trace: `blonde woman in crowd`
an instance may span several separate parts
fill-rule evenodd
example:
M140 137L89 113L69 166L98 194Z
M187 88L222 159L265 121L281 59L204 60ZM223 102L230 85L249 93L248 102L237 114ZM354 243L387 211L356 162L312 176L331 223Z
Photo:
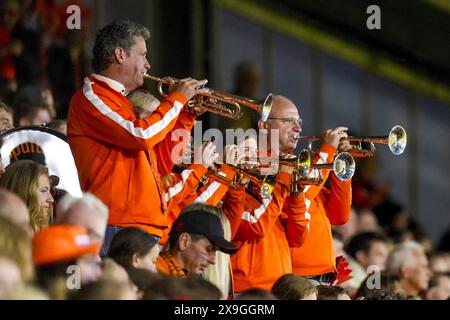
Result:
M30 223L34 232L39 231L49 226L53 219L53 206L54 200L50 192L51 185L48 168L31 160L18 160L10 164L0 178L0 187L15 193L25 202L28 208L30 216Z

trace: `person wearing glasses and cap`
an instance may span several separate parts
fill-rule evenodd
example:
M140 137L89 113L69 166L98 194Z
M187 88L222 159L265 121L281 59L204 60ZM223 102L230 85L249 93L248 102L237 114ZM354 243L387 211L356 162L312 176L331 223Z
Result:
M168 243L158 258L156 265L159 272L163 274L178 277L185 277L189 275L201 275L210 264L215 264L216 252L218 250L227 254L231 254L236 252L237 248L231 243L224 238L224 231L219 217L204 209L200 209L197 204L193 209L191 205L184 208L180 215L175 221L170 232Z

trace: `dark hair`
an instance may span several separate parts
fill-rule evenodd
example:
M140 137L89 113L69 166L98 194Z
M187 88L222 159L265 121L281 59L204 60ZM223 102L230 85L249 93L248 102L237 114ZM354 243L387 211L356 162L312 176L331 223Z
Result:
M317 293L316 287L307 279L302 277L295 274L285 274L278 279L274 284L271 291L279 300L298 300L302 299L306 296L313 293Z
M277 298L269 291L257 288L252 288L246 290L242 292L241 293L238 298L240 300L277 300Z
M346 294L346 291L341 287L337 286L333 286L319 285L320 286L316 286L316 287L318 291L318 300L337 300L340 295Z
M128 283L111 280L100 280L82 286L81 290L75 290L71 292L68 296L68 300L118 300L122 297L120 295L123 289L128 289L129 285Z
M51 299L60 300L66 299L71 290L67 286L67 281L70 274L66 273L70 265L76 265L76 260L70 260L72 261L67 261L45 265L35 266L36 281L36 285L40 288L46 291L49 295Z
M13 115L13 109L12 109L4 102L0 101L0 108L4 109L4 110L12 115Z
M374 276L373 274L369 274L363 281L358 289L356 293L356 297L368 297L373 291L380 290L384 292L390 292L388 293L396 292L399 280L399 276L389 275L385 272L381 272L380 277L380 287L376 289L370 287L369 282Z
M48 105L44 103L34 103L26 100L22 100L19 104L15 106L14 119L15 126L20 126L20 121L21 119L25 119L29 121L32 121L37 115L40 109L41 110L47 110L51 116L51 111Z
M177 300L219 300L222 295L221 291L213 284L200 276L190 276L185 278L169 277L164 277L161 279L156 281L144 291L143 300L154 300L158 299Z
M149 30L147 28L132 21L126 20L124 21L114 22L102 28L97 34L93 50L92 68L94 72L98 73L108 68L112 64L113 60L114 50L119 47L123 49L128 55L131 48L135 43L134 37L143 37L146 41L150 36Z
M132 267L132 259L134 254L136 254L140 257L145 256L158 242L152 235L140 229L132 227L127 227L115 234L110 244L107 255L109 257L122 266L127 269Z
M128 274L131 281L137 286L138 290L143 291L144 291L148 288L154 284L154 283L162 278L162 274L152 272L148 270L140 268L129 267L126 270Z
M354 258L356 259L356 254L358 251L362 251L366 254L369 254L373 242L377 241L387 243L388 239L383 235L378 233L370 232L364 232L356 235L352 237L346 246L345 251Z

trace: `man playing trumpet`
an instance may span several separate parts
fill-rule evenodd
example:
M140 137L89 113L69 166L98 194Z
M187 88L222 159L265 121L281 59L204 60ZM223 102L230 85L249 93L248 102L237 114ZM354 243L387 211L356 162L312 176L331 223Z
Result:
M167 174L172 169L174 160L170 158L173 144L168 133L178 125L192 127L196 118L185 110L184 104L196 94L209 92L203 88L207 81L188 78L170 85L169 94L150 116L140 119L126 98L127 94L142 85L150 65L146 58L147 51L145 42L149 37L148 29L131 21L122 21L109 24L99 31L94 44L92 66L95 73L85 79L83 87L75 93L71 100L68 121L68 139L78 172L82 190L92 192L108 206L110 213L105 239L105 251L114 234L122 227L134 226L142 229L159 238L167 225L166 207L160 175Z

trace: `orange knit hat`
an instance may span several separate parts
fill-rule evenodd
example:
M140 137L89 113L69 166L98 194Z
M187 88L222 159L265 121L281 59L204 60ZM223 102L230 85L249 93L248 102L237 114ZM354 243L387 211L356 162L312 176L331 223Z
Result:
M87 254L99 254L100 248L100 243L92 241L88 233L86 228L74 225L52 225L47 228L42 230L36 234L33 239L33 261L35 265L44 265L73 260Z

